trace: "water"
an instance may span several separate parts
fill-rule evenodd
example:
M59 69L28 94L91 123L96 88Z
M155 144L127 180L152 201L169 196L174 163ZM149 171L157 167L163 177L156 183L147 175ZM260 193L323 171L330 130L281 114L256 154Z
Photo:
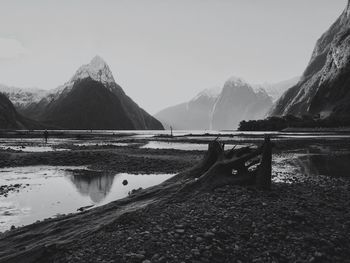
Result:
M66 149L60 148L56 148L56 145L57 146L64 143L71 143L72 141L73 140L65 139L57 139L57 138L49 140L46 144L43 139L35 138L0 138L0 150L6 150L8 149L17 151L30 152L42 152L61 151L68 150Z
M144 188L158 184L171 177L169 174L155 175L114 174L88 170L86 167L62 167L40 166L0 168L0 185L21 184L30 184L18 192L10 192L7 197L0 197L0 232L9 229L12 225L19 226L29 224L42 219L59 215L76 212L78 208L88 206L99 206L124 197L133 189ZM304 176L308 177L329 176L346 178L350 179L350 148L349 141L350 135L332 133L269 133L279 140L291 140L291 148L273 156L274 182L293 183L295 177ZM81 146L98 145L106 145L127 146L131 145L122 140L130 137L143 139L161 134L168 134L169 131L133 131L127 136L119 139L110 137L85 140L80 140L73 138L50 138L48 144L43 143L43 138L32 139L28 138L0 139L0 149L8 148L31 152L63 150L65 144L69 144ZM156 141L150 141L142 148L163 149L194 150L206 151L208 147L207 143L195 143ZM226 144L226 149L233 147L235 141L254 139L263 137L264 132L247 133L235 132L223 132L220 138L224 140L233 140ZM195 134L203 134L207 132L181 131L174 131L174 135L186 135L191 134L195 136L179 137L183 139L213 140L215 136L196 137ZM121 184L124 178L130 182L126 187ZM308 140L305 144L297 140ZM119 134L126 133L121 130ZM322 143L318 143L319 138ZM294 145L294 141L299 142Z
M193 150L204 151L208 150L208 143L203 144L197 143L186 143L176 142L156 141L151 141L139 148L158 149L167 149L186 150L190 151ZM229 149L234 147L237 148L244 147L241 145L225 144L225 149Z
M74 143L75 146L113 146L126 147L132 145L131 143L114 142L108 141L85 141L87 142Z
M311 179L316 180L319 178L324 176L329 177L335 177L342 178L346 180L350 180L350 146L345 144L335 145L325 143L323 144L316 144L306 145L303 147L284 151L284 152L273 155L273 174L275 175L274 182L293 183L295 180L300 182L306 179Z
M119 174L114 174L88 170L84 167L64 167L42 166L29 166L25 167L4 168L0 169L0 185L21 184L30 184L17 192L8 193L8 197L0 196L0 231L8 230L12 225L17 226L26 225L45 218L59 216L57 215L77 212L77 209L87 206L99 206L127 196L129 191L140 187L145 188L158 184L174 175L168 174L147 175ZM128 180L128 185L124 187L122 183L124 179Z
M187 143L170 142L158 141L157 141L150 141L145 145L140 148L159 149L168 149L187 150L198 150L203 151L208 149L208 144Z
M350 178L350 150L347 146L313 145L309 146L309 147L299 150L294 153L294 157L291 161L293 165L299 168L300 173L309 176L320 176L345 177Z

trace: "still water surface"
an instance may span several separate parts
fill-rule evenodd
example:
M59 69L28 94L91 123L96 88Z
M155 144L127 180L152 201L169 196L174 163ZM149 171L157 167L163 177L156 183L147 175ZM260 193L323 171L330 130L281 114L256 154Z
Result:
M78 208L92 205L97 206L102 205L127 196L129 191L140 187L145 188L158 184L173 176L172 174L137 175L123 173L119 174L114 174L88 170L84 167L32 166L23 167L5 168L0 169L0 185L19 184L29 185L17 192L9 193L8 197L0 196L0 231L4 231L8 229L13 225L18 226L29 224L42 219L68 213L77 212ZM122 183L124 179L128 180L128 185L124 186Z

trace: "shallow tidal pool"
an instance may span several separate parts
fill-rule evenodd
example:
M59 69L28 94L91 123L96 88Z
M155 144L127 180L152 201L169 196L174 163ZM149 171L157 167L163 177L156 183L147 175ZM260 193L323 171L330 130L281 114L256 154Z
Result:
M168 179L174 175L170 174L137 175L124 173L116 174L89 170L85 167L34 166L6 168L0 169L0 185L7 185L20 184L23 186L16 191L11 191L6 195L0 196L0 231L5 231L11 228L11 226L20 226L30 224L49 217L55 217L61 214L74 213L80 208L98 206L126 197L131 190L141 188L145 188L156 185ZM128 185L123 185L124 180L128 181Z

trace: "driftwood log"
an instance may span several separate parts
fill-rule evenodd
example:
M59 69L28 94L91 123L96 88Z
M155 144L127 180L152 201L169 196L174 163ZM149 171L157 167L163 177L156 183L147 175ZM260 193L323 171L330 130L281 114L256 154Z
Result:
M185 172L179 174L171 180L182 182L183 186L180 191L184 193L196 191L210 190L227 185L255 186L257 189L268 190L271 188L271 171L272 149L272 144L269 137L266 137L264 143L259 147L255 148L247 147L236 149L235 148L225 151L224 146L220 141L216 140L209 143L208 150L202 161L197 165Z

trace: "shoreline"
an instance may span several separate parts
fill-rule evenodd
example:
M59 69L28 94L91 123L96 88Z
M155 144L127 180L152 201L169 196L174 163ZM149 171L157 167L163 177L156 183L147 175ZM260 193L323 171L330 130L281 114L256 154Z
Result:
M52 165L83 164L97 169L125 172L157 172L171 171L179 174L164 183L137 192L133 195L87 211L45 220L0 234L0 262L142 262L146 260L153 262L243 262L257 260L257 262L283 261L292 262L299 260L313 262L341 261L350 257L348 250L350 227L350 213L342 209L349 206L350 194L349 178L322 177L318 178L303 177L294 171L278 171L284 176L295 177L293 183L273 183L273 189L269 192L263 192L244 187L221 187L212 192L202 192L178 195L176 188L181 187L181 175L201 160L205 151L194 151L142 149L135 147L101 147L91 146L62 152L30 153L0 151L2 159L0 167L31 164L47 164ZM304 142L288 141L276 145L275 154L286 150L305 146ZM344 143L329 141L329 145ZM285 167L288 163L280 163L280 167Z

